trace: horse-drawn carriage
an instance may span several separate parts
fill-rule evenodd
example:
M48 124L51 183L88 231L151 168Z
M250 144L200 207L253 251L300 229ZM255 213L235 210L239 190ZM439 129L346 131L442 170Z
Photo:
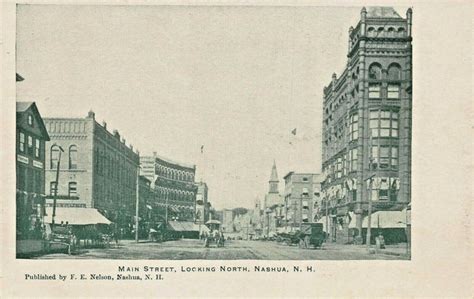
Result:
M289 245L289 246L298 244L300 248L309 248L312 246L315 248L321 247L322 243L325 241L326 235L323 229L323 225L319 223L303 223L300 228L301 229L294 232L286 233L279 233L277 236L277 241Z

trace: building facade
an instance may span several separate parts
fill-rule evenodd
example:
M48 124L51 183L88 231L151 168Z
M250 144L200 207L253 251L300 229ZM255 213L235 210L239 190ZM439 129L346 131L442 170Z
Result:
M195 178L196 166L178 162L159 156L155 152L152 156L144 156L139 159L142 161L142 171L148 179L152 178L154 187L155 199L152 206L153 214L165 222L173 220L186 221L194 222L195 220L197 186L195 183ZM151 175L150 169L154 169L154 174Z
M97 209L110 220L116 223L125 233L129 233L132 229L134 221L139 161L139 154L133 150L133 146L127 146L117 130L112 133L107 130L107 125L104 121L103 126L96 122L94 112L90 111L86 118L45 118L45 124L51 138L50 142L46 145L46 176L47 206L52 207L57 188L56 206L60 208L93 208ZM59 168L58 182L56 179L58 164Z
M318 207L320 204L319 200L321 175L309 173L299 173L289 172L284 178L285 183L284 200L284 222L286 230L298 230L302 223L318 222Z
M270 177L269 184L269 192L265 195L264 206L264 211L263 220L264 226L262 234L268 237L277 233L277 228L282 227L284 214L283 212L284 208L284 204L283 199L279 191L279 182L276 165L274 160Z
M223 212L221 227L224 233L231 233L235 231L234 226L234 211L231 209L223 209L222 214Z
M324 176L323 191L324 201L322 209L329 218L331 240L342 243L361 242L364 234L362 223L367 213L370 199L374 211L401 210L410 202L411 158L411 130L412 108L411 88L412 82L412 9L407 9L406 18L402 18L393 8L385 7L361 9L361 18L356 27L349 29L348 56L347 66L339 78L334 73L330 83L324 90L323 119L323 170Z
M49 135L47 131L42 118L34 102L17 102L16 105L16 234L17 240L26 239L42 239L41 229L45 212L45 144L49 139Z

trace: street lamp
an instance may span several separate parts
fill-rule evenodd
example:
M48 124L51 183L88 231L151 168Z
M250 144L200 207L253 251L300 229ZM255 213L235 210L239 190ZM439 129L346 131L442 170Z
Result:
M64 152L63 148L55 143L54 143L52 148L56 148L55 147L59 148L59 152L57 166L56 173L55 188L55 192L53 200L53 204L52 221L52 225L54 225L55 224L56 208L57 199L59 184L58 185L60 167L61 155L62 152Z

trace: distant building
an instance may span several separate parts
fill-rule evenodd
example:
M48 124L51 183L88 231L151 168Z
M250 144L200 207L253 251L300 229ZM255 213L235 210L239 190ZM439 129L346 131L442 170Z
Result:
M139 162L139 154L133 150L133 146L127 146L118 131L109 132L105 121L102 126L96 122L94 112L90 111L86 118L45 118L45 124L51 139L46 148L46 174L47 206L51 209L57 187L57 208L96 208L109 219L119 225L125 234L130 233L133 228L135 211L137 181ZM56 182L56 171L60 163L59 182Z
M274 161L269 182L269 192L265 195L264 208L264 228L263 235L269 236L276 233L279 226L280 228L282 224L283 212L283 208L284 204L283 199L279 192L279 182L276 165L275 161Z
M152 206L154 215L159 215L163 221L179 220L180 221L195 221L196 201L196 195L198 188L195 183L195 175L196 169L195 165L178 162L173 161L167 158L162 157L154 153L153 156L144 156L140 157L142 164L142 172L147 178L152 180L152 185L154 185L155 199ZM150 170L154 170L153 175Z
M139 238L147 238L150 229L155 229L158 221L154 217L152 210L152 206L155 199L154 191L151 187L151 182L144 176L140 175L139 180Z
M310 173L299 173L289 172L284 178L285 183L284 200L285 209L284 210L285 227L291 230L295 230L299 229L302 223L315 222L318 220L317 208L321 204L318 200L320 196L320 189L321 175Z
M210 205L208 199L208 187L206 183L202 182L198 183L197 184L196 205L196 223L201 224L205 224L209 219L209 209Z
M411 175L412 71L412 10L409 8L404 19L392 7L370 7L361 9L361 18L356 27L349 29L348 44L347 66L339 78L334 74L329 85L324 88L323 121L323 167L324 179L323 188L324 204L322 208L329 218L331 240L341 243L362 242L364 233L363 218L367 216L369 199L373 202L373 212L403 209L410 201ZM368 178L373 175L372 185Z
M42 239L41 228L45 214L45 145L50 139L42 118L34 102L17 102L16 105L16 215L16 234L17 240L26 239Z
M222 223L221 227L223 231L227 233L231 233L234 232L234 211L231 209L225 209L222 211L223 215Z

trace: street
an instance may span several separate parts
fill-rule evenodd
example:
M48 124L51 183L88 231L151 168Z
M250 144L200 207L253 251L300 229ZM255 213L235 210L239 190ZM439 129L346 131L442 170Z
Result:
M391 249L387 248L386 252L391 254L380 253L376 254L368 254L364 246L328 244L324 244L322 249L301 249L296 246L289 246L273 242L236 240L226 241L224 248L211 247L206 249L201 240L183 239L175 241L170 241L161 243L145 242L136 243L130 240L122 240L117 247L114 243L107 248L81 249L71 255L60 253L49 254L37 257L35 259L121 259L181 260L194 259L217 260L244 260L248 259L261 260L357 260L380 259L408 259L404 253L404 246L396 246Z

